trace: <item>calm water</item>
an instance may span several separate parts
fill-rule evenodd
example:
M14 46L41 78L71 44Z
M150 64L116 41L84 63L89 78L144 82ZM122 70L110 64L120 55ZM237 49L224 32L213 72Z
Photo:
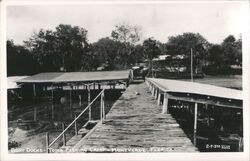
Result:
M45 132L50 132L50 142L58 135L62 132L62 123L64 123L65 127L73 121L75 117L79 115L87 106L87 100L86 102L87 95L82 95L81 102L79 96L79 92L72 92L72 101L69 100L69 95L63 95L63 99L55 98L53 102L50 98L41 98L33 100L31 99L27 100L20 100L17 102L11 102L12 106L8 108L9 142L18 142L20 145L17 147L24 148L31 147L44 149L45 153ZM108 113L113 104L121 95L122 90L110 91L112 90L106 90L105 95L105 113ZM91 105L91 116L92 120L100 120L100 97ZM80 118L77 123L78 129L84 125L88 120L89 116L88 109ZM69 140L74 134L74 126L71 127L66 134L67 135L66 140ZM92 92L91 99L94 99L99 92L100 91ZM58 147L62 145L62 142L59 141L54 147Z
M17 102L9 102L10 106L8 108L9 142L14 141L20 143L19 147L25 146L34 147L38 147L45 148L45 143L44 132L50 131L51 135L51 139L55 138L62 130L61 123L69 124L74 118L76 114L77 115L87 106L86 95L82 97L81 102L77 94L72 93L72 102L69 101L69 95L64 95L65 99L61 102L59 98L52 101L48 98L39 99L33 100L21 100ZM235 76L207 76L202 79L195 79L194 82L209 84L237 89L242 89L242 76L237 75ZM201 151L209 151L204 147L209 143L213 144L218 143L219 138L218 136L214 137L216 132L210 129L216 129L214 128L208 127L203 124L199 122L198 125L202 129L198 132L200 139L198 139L198 146ZM112 105L121 95L121 90L117 90L117 92L106 92L106 98L105 102L106 108L106 113L108 112ZM185 121L179 119L178 114L175 116L178 121L184 129L188 136L192 139L192 135L191 134L192 130L191 123L188 123L190 118ZM100 103L99 99L92 105L92 119L99 119ZM88 110L82 117L80 122L78 122L78 127L80 127L87 121L88 117ZM71 129L67 135L67 139L73 136L74 129ZM235 151L238 147L234 147L235 143L231 144L231 151ZM92 95L92 99L97 95L98 91ZM238 122L242 121L242 118L237 118ZM58 143L57 146L61 146L61 143ZM219 144L224 144L220 140ZM191 81L187 79L183 81ZM21 122L29 122L24 124Z

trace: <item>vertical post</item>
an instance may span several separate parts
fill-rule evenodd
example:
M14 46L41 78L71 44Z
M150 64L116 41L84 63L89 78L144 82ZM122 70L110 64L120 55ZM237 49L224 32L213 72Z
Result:
M37 107L35 105L34 110L34 121L37 121Z
M207 121L207 125L209 128L210 124L210 110L208 108L208 104L205 104L206 111L208 119L207 117L208 120Z
M69 96L70 98L70 109L72 105L72 88L74 87L70 86Z
M82 97L80 93L79 98L79 105L81 108L82 104L80 103L82 103L81 99L82 101Z
M154 98L157 99L158 95L159 92L157 88L155 90Z
M152 96L154 96L155 88L153 84L152 87Z
M75 124L75 135L79 135L78 134L77 122L76 120L74 126ZM75 120L76 118L76 113L75 115Z
M103 106L102 111L103 109L102 113L103 111L103 120L107 119L106 118L105 111L105 99L104 90L102 94L103 96L103 104L102 104Z
M190 68L191 78L191 82L193 82L193 49L191 47L191 68L190 66L191 70Z
M49 153L49 133L47 131L45 134L45 139L46 143L45 144L46 148L46 152Z
M89 84L88 86L88 106L90 103L91 99L90 86ZM91 105L89 108L89 121L91 121Z
M66 136L64 132L63 135L63 145L66 146ZM66 124L62 123L62 131L66 130L65 129L65 125Z
M160 105L161 103L161 95L162 95L160 91L158 93L158 99L157 104Z
M51 96L53 102L54 96L53 87L53 83L51 86Z
M36 88L34 83L33 86L33 96L36 97Z
M99 82L98 86L98 90L102 89L101 88L101 84Z
M103 92L101 95L100 108L100 120L102 124L103 122Z
M193 139L195 139L193 141L195 146L196 146L196 142L197 130L197 118L198 104L199 103L195 102L194 116L194 135Z
M168 95L165 91L164 95L164 99L163 103L162 114L164 114L168 113Z
M243 152L243 138L241 136L239 139L238 150L239 152Z
M54 120L54 105L52 101L52 112L51 117L52 115L52 120Z
M70 94L69 92L70 98L70 118L72 119L73 118L72 109L72 92L73 86L70 86Z

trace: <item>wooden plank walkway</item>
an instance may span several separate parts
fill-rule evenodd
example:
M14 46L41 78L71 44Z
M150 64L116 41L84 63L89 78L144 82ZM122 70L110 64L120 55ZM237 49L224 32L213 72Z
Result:
M130 85L122 96L116 102L108 113L104 124L98 123L94 129L85 137L74 146L73 150L92 152L194 152L198 151L197 149L179 126L174 118L169 114L161 114L162 108L157 105L157 101L149 93L145 83L142 84ZM141 94L136 94L137 92Z

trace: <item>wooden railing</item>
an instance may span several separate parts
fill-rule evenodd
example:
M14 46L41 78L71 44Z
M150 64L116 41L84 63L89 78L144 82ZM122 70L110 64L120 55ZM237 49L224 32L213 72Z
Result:
M76 136L78 132L77 127L77 121L89 108L89 111L91 111L91 106L99 97L101 98L100 105L100 122L101 120L102 124L105 119L105 108L104 93L105 89L103 89L88 105L80 114L76 117L75 118L65 129L63 123L63 129L64 129L50 144L49 141L49 135L47 131L46 134L46 145L47 153L49 153L50 149L54 143L56 143L62 136L63 138L63 144L65 147L66 143L65 134L68 129L74 124L75 128L75 134ZM87 123L85 123L85 125L89 123L91 120L91 116L89 116ZM91 112L88 114L91 115Z

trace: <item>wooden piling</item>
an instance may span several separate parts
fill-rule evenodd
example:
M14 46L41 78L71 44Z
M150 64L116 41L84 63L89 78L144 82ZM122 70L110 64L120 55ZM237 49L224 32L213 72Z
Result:
M66 146L66 136L64 132L63 135L63 145ZM62 123L62 131L66 130L65 129L65 125L66 124Z
M158 91L157 87L155 90L154 99L156 99L157 101L159 91Z
M194 112L194 131L193 142L196 147L196 142L197 138L196 140L197 132L197 115L198 107L198 103L195 103L195 105L194 109L195 107Z
M82 97L80 93L79 98L79 105L81 108L82 104Z
M152 87L152 91L151 92L152 96L154 96L155 88L153 84Z
M164 96L163 105L162 110L162 114L164 114L168 113L168 95L165 91Z
M34 121L37 121L37 107L34 107Z
M52 105L51 109L52 107L52 112L51 117L53 121L54 119L54 105L52 101Z
M161 95L162 95L160 91L158 93L158 99L157 104L160 105L161 105Z
M53 83L51 86L51 96L53 102L54 96L53 87Z
M103 94L101 94L100 108L100 120L102 124L103 122Z
M102 93L103 97L103 104L102 102L103 106L102 110L104 111L102 111L103 115L103 120L107 119L106 118L105 109L105 97L104 92Z
M88 106L90 104L91 100L90 86L89 84L88 86ZM91 106L89 106L89 121L91 121Z
M34 83L33 86L33 96L36 97L36 87Z
M78 134L77 121L76 120L74 125L75 127L75 135L79 135ZM76 118L76 113L75 115L75 120Z
M45 140L46 144L45 142L46 149L46 152L49 153L49 133L47 131L45 134Z

